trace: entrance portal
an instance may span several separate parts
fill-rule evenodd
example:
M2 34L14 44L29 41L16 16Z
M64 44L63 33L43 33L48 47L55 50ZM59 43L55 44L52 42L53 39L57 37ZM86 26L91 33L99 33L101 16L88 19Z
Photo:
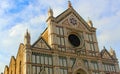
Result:
M84 70L80 69L78 69L75 74L87 74Z

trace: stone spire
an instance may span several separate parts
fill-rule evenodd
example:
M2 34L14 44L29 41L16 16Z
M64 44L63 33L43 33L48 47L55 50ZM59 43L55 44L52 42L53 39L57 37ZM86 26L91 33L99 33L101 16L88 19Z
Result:
M93 24L89 17L88 18L88 22L87 22L90 27L93 27Z
M53 10L49 7L48 13L48 17L53 17Z
M31 41L29 40L31 40L30 33L29 34L28 30L27 28L26 33L24 37L24 45L29 46Z
M110 52L109 50L110 55L114 57L115 58L116 58L116 54L114 50L110 47Z
M68 8L72 8L72 5L70 0L68 2Z

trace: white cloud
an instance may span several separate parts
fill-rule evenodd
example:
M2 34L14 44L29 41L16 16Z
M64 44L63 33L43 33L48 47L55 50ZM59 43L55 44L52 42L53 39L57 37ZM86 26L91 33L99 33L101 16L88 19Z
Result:
M107 6L109 1L107 0L96 0L98 1L93 0L89 1L85 0L81 0L78 2L76 1L78 0L76 0L75 7L80 14L81 15L86 18L87 17L92 17L90 18L94 17L92 18L97 18L105 11L106 7Z
M13 1L7 0L1 0L0 3L0 16L4 16L2 15L6 13L4 12L6 12L13 7L14 3L13 5Z
M27 23L34 25L35 26L36 25L40 25L41 23L45 23L45 22L47 18L46 17L48 16L42 15L38 16L35 17L30 19L31 20Z
M20 37L21 35L21 33L25 32L25 28L26 30L27 28L25 24L24 25L20 24L18 24L16 25L9 30L9 33L10 37Z

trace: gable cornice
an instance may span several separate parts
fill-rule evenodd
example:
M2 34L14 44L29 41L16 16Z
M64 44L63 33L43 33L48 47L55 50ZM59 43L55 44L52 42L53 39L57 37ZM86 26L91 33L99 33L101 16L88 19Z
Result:
M96 28L92 27L90 27L84 19L72 8L69 8L55 18L56 19L56 23L58 23L68 16L68 15L72 13L80 20L82 24L84 24L86 28L90 31L95 32L96 30Z
M51 48L48 43L43 39L45 38L39 37L38 40L36 40L36 42L32 45L33 49L36 43L37 45L37 42L39 42L40 39L41 41L41 38L50 49L51 49Z
M106 52L111 58L112 59L114 59L107 50L108 49L104 49L99 53L101 54L101 58L102 58L104 53Z

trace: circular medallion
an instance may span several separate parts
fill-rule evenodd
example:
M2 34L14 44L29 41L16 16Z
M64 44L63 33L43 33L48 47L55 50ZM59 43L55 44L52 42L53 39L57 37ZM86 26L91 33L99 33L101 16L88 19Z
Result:
M69 35L68 39L73 46L78 47L80 45L80 41L79 37L73 34L72 34L70 35Z
M70 23L73 25L77 25L77 20L74 18L70 18Z

